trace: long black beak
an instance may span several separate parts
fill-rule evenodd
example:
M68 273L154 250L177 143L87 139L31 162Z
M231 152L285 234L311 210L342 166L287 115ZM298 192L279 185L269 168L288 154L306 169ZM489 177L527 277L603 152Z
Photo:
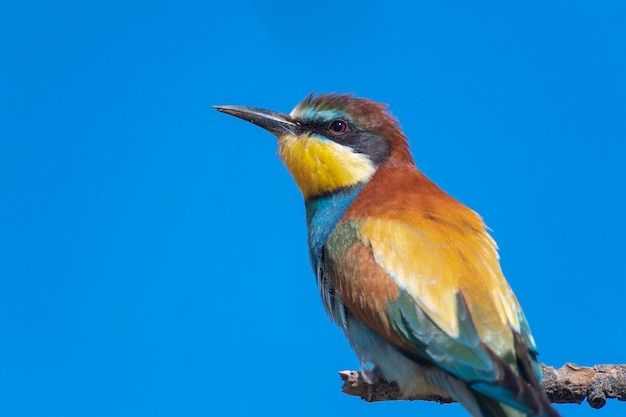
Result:
M295 134L298 126L291 118L288 114L281 113L252 107L228 105L212 106L219 111L245 120L261 127L276 135Z

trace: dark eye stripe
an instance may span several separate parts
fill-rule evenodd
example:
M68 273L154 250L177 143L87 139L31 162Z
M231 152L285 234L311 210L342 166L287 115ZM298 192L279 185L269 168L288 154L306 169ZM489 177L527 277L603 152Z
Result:
M383 163L389 156L391 152L391 146L382 136L360 129L359 126L350 121L349 123L343 119L336 119L331 121L321 121L309 122L301 121L300 129L304 133L308 132L316 134L341 145L350 147L355 152L362 154L367 155L374 164L379 165ZM346 131L342 133L336 133L331 129L331 125L336 122L341 122L346 126Z

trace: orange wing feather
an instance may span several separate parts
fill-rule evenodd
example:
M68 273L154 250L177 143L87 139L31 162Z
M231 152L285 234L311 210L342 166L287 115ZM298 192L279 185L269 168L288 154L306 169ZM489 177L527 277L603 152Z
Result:
M438 327L452 337L459 336L457 294L461 293L467 305L480 339L499 356L511 353L514 347L512 329L519 332L521 309L500 268L495 243L485 230L483 222L477 214L446 194L413 166L407 165L398 167L392 164L380 168L341 221L351 223L356 230L361 245L355 245L351 250L360 272L334 274L335 286L349 310L381 334L386 334L393 345L400 343L383 318L370 316L396 297L398 288L406 290L420 307Z

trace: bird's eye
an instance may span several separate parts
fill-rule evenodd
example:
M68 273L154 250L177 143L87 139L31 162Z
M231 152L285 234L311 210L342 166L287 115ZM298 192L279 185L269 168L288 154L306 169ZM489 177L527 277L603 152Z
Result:
M336 120L331 122L329 126L329 130L334 134L337 135L344 134L348 129L348 124L344 121L340 120Z

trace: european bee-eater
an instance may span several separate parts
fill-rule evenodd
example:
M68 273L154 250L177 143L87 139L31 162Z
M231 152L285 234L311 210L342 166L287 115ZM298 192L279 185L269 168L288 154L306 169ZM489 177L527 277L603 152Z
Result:
M310 257L323 303L330 317L340 326L360 360L362 372L370 383L380 377L397 383L403 396L410 397L425 387L447 393L459 402L475 417L559 416L544 394L535 343L523 312L500 268L496 244L487 232L480 216L447 194L418 170L411 155L407 139L386 106L370 100L341 94L311 94L288 114L243 106L214 106L217 110L251 122L278 136L278 153L302 192L305 201Z

